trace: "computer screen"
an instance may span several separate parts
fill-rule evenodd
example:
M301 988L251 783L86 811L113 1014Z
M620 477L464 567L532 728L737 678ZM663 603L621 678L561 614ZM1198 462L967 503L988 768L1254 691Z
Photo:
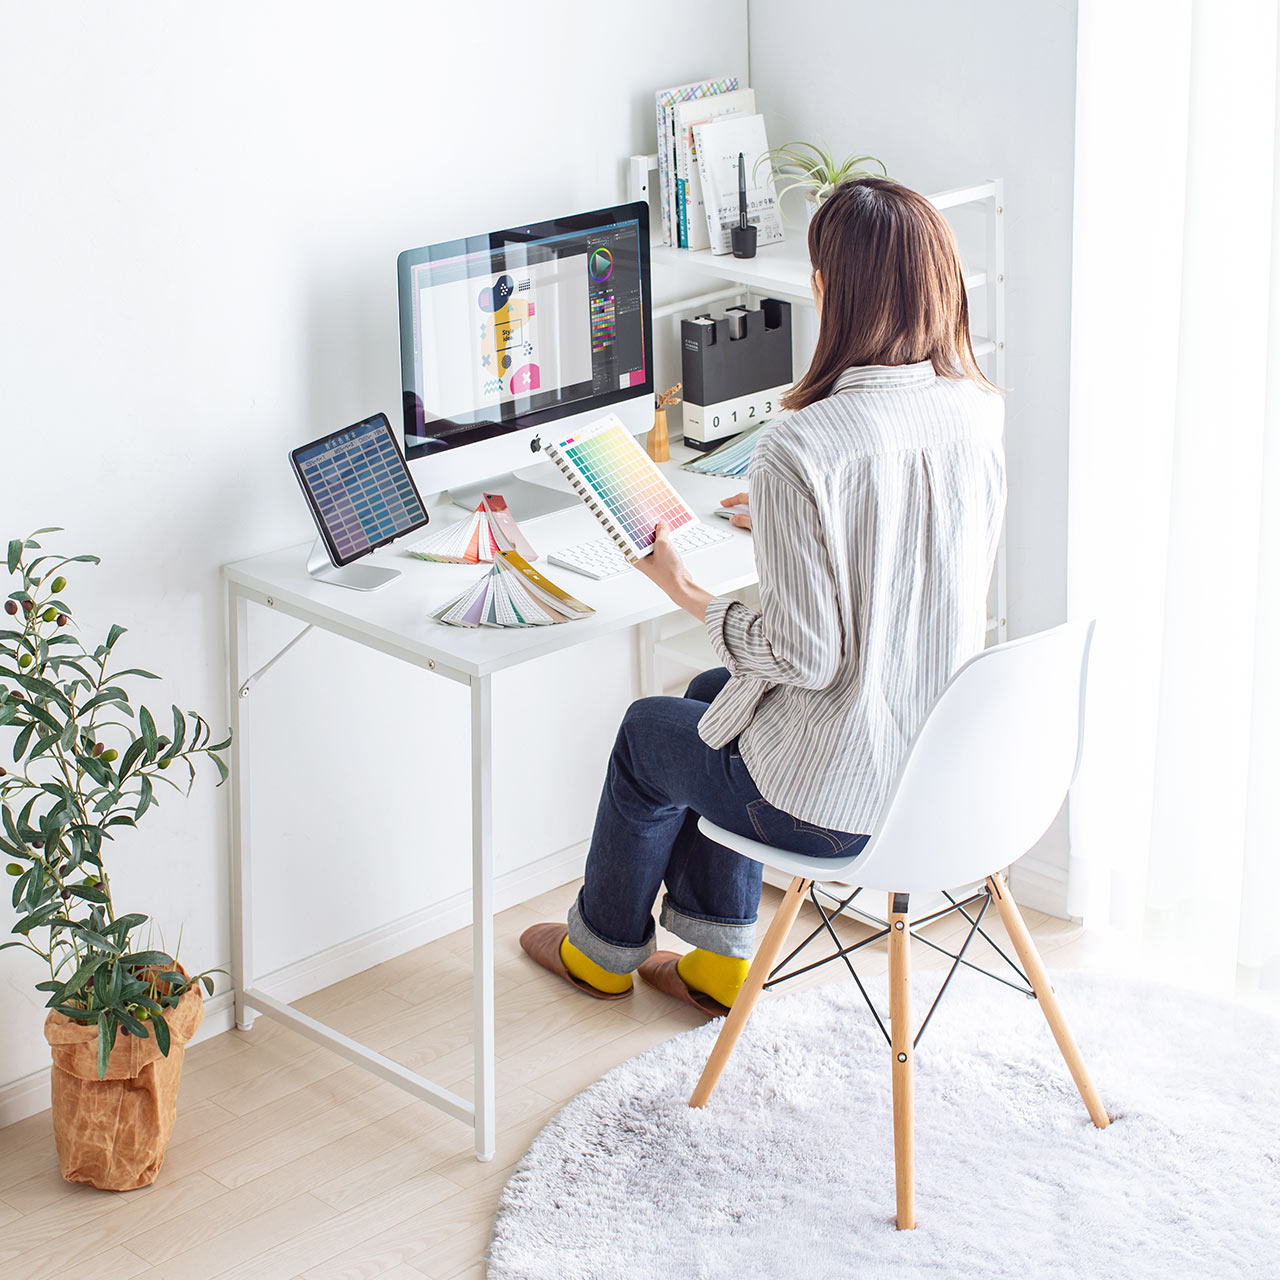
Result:
M648 205L633 203L406 251L398 257L405 455L411 459L653 394L650 304Z

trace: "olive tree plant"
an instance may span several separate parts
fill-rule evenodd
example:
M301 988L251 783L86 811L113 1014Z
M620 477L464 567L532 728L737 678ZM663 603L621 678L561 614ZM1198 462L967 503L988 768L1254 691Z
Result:
M37 537L61 531L50 527L8 543L7 568L12 587L0 616L0 725L12 734L12 749L0 756L0 843L12 878L16 938L0 948L23 947L47 962L50 978L37 984L51 1008L77 1023L97 1025L98 1075L103 1078L117 1035L154 1036L159 1051L169 1054L169 1030L163 1016L195 982L213 992L210 974L187 975L171 955L138 940L150 918L138 913L117 914L105 860L117 834L133 827L155 806L165 785L189 795L198 756L214 762L222 782L228 774L222 755L231 738L214 743L209 724L201 715L172 706L172 732L161 733L149 707L135 703L130 688L157 677L141 668L117 668L115 649L126 628L112 624L103 642L90 648L80 638L64 595L67 566L99 563L95 555L60 556L43 552Z

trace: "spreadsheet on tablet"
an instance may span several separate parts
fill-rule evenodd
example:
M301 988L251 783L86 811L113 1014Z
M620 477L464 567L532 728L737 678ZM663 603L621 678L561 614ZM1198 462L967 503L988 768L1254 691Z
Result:
M337 563L344 563L426 522L426 513L393 438L385 415L381 414L294 451L294 465Z

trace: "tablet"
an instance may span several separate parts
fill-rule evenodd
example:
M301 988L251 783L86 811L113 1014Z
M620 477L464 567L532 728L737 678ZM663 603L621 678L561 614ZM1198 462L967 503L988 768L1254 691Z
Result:
M381 413L290 451L291 462L333 565L344 566L429 523L426 510L396 442L386 415Z

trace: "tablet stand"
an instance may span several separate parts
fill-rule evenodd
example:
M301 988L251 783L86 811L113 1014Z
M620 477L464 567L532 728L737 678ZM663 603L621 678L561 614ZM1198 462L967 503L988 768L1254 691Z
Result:
M379 589L402 575L398 570L363 564L352 564L345 566L334 566L322 539L318 535L308 557L307 572L313 578L331 584L362 591L371 591Z

